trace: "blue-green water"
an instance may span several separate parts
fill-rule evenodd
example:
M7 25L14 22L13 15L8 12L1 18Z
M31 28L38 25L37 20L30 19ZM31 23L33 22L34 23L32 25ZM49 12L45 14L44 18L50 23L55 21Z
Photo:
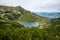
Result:
M31 26L35 27L39 26L39 23L37 22L33 22L25 21L21 21L20 24L24 25L26 27L33 27Z

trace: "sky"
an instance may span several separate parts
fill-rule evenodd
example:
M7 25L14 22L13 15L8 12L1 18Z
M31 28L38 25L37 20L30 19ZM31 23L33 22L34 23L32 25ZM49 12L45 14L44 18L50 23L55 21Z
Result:
M60 0L0 0L0 5L1 5L14 6L20 6L26 9L27 10L34 12L60 12Z

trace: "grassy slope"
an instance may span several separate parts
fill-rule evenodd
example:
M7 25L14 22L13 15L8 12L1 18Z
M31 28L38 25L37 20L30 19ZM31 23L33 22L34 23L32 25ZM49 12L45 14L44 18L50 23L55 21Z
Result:
M17 20L17 22L24 21L35 21L41 23L39 24L45 26L50 25L50 19L46 18L47 17L42 17L32 13L32 12L26 10L19 6L15 7L7 6L0 6L0 11L1 13L0 14L3 13L2 15L4 15L0 17L3 19L4 21L4 19L8 21L12 21L16 22ZM5 16L7 17L4 17ZM0 20L1 20L1 19L0 18Z
M60 18L55 18L57 19L52 19L51 22L52 22L52 26L59 26L60 28Z
M40 23L40 25L46 26L50 25L51 20L49 18L45 17L39 16L31 12L24 9L20 7L18 7L19 11L24 10L21 12L22 16L21 16L19 21L35 21ZM23 12L23 13L22 14L22 12ZM40 27L40 26L39 25L39 27Z

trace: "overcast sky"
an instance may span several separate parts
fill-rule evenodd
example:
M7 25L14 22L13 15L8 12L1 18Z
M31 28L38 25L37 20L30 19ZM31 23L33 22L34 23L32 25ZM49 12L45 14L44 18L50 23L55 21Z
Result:
M59 11L60 13L60 0L0 0L0 5L1 5L14 6L19 6L19 5L28 10L35 12L58 12Z

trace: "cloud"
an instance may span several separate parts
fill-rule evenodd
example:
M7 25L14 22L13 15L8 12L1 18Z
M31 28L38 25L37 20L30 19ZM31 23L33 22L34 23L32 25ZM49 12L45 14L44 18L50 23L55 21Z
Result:
M18 6L19 5L28 10L36 12L45 11L52 11L50 12L54 11L57 12L55 11L60 11L60 0L0 0L0 5L7 5L12 6L10 5L14 6Z
M22 6L22 3L21 6L28 10L33 11L39 11L37 12L42 11L46 11L53 12L51 11L57 12L55 11L60 11L60 0L28 0L29 1L27 2L26 2L27 0L26 0L25 0ZM26 3L26 4L25 6L25 2Z
M11 6L18 6L19 4L17 3L22 1L14 0L0 0L0 5L4 5Z

